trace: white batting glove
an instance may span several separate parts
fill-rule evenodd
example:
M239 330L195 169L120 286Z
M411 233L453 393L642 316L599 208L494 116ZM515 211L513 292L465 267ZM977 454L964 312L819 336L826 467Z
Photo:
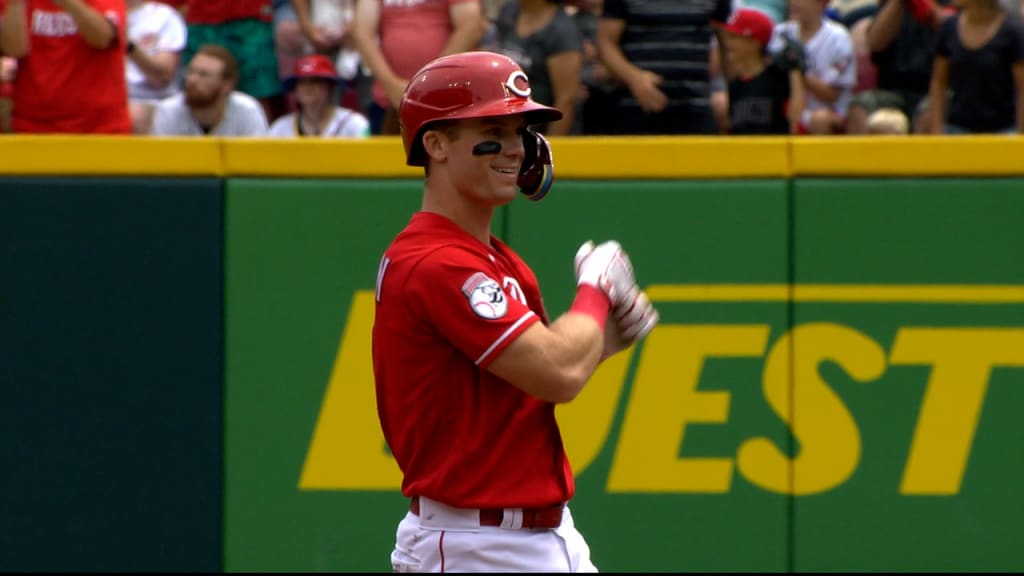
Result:
M638 287L634 287L626 304L612 311L613 317L606 323L602 356L602 361L631 346L640 339L647 336L654 328L659 319L658 313L653 307L648 297Z
M627 303L635 283L632 265L627 255L617 241L608 241L596 246L591 241L587 241L579 249L574 260L577 285L588 284L602 290L608 297L614 309Z
M650 301L648 296L636 285L635 279L625 292L626 296L620 300L612 300L613 306L612 310L613 322L609 322L606 331L604 359L630 346L637 341L647 336L654 328L660 319L659 314ZM597 248L593 242L588 241L581 246L575 257L575 266L578 282L583 284L581 276L582 265Z
M613 310L621 337L631 343L645 337L654 329L660 318L658 312L653 306L645 292L634 286L629 298L623 306Z

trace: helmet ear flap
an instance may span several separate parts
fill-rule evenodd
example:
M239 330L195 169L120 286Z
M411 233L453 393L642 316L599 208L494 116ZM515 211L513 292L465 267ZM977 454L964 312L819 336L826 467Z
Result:
M552 185L554 172L552 155L550 145L544 136L532 128L527 127L523 132L524 158L517 182L521 192L529 199L533 201L539 201L545 197Z

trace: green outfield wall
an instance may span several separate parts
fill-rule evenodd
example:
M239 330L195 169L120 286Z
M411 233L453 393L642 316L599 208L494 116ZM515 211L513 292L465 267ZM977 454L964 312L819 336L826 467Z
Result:
M77 572L216 571L222 566L222 329L223 227L221 185L215 178L171 178L0 177L0 498L0 569L12 572Z
M572 256L584 240L621 240L663 320L645 341L605 363L581 396L557 411L578 484L573 514L602 571L1024 571L1024 424L1017 407L1024 404L1024 161L1024 143L1016 138L554 139L557 186L540 205L519 199L501 210L494 230L534 266L552 316L567 310L573 294ZM360 143L0 137L0 319L3 429L0 567L6 570L387 571L395 527L408 507L376 421L370 352L374 281L381 252L420 204L418 172L403 166L398 139L376 138Z

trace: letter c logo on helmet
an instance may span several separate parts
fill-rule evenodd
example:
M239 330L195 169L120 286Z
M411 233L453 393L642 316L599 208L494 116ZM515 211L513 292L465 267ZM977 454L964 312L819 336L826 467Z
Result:
M501 54L483 51L474 51L445 56L434 60L423 67L412 77L403 95L399 110L403 142L408 166L425 166L428 160L420 138L428 125L437 121L525 114L527 125L557 121L563 117L558 109L539 104L530 98L532 92L527 75L512 59Z
M511 73L505 83L506 87L516 95L526 98L530 97L532 90L529 84L529 81L525 73L521 70L516 70Z

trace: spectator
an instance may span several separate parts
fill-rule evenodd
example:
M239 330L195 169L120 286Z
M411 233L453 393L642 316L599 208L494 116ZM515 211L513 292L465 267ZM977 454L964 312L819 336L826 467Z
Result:
M277 59L278 78L285 78L294 68L296 60L306 53L306 43L301 30L292 0L272 0L274 37ZM285 93L280 98L281 110L277 111L282 114L294 111L294 102L291 94Z
M335 100L342 102L342 105L362 111L368 110L372 99L372 78L362 65L352 34L356 0L291 0L307 44L306 51L324 54L330 58L347 86L354 89L335 95Z
M4 57L0 57L0 133L7 133L11 132L11 109L13 93L13 83L17 67L17 63L14 58Z
M492 22L496 21L501 8L508 0L481 0L482 10L483 15L487 22ZM575 1L573 0L565 0L568 2Z
M764 12L748 8L741 8L732 14L729 21L721 25L728 63L729 76L727 92L728 96L727 133L747 135L786 134L797 133L803 104L803 56L799 46L794 44L790 50L781 52L775 60L769 60L765 49L772 36L773 22Z
M826 16L842 25L849 33L857 66L857 81L854 88L853 94L876 88L877 81L875 67L872 63L867 38L867 30L879 9L879 0L829 0L826 9ZM928 45L923 48L928 49Z
M354 0L291 0L302 33L309 45L310 50L336 58L346 38L350 36L351 28L351 23L354 17Z
M850 35L856 65L857 77L853 92L854 96L863 91L877 89L877 73L875 65L871 62L871 54L867 37L867 32L874 19L873 14L857 20L852 26L845 26Z
M1001 133L1024 132L1024 34L1019 23L1009 18L997 0L956 0L963 11L944 20L939 26L929 96L930 118L934 134ZM947 115L945 110L947 89L951 92Z
M711 59L713 29L711 21L726 21L731 11L730 0L710 0L706 2L681 2L677 0L605 0L598 31L598 54L612 74L623 82L628 89L620 101L619 112L622 131L629 134L711 134L717 132L710 105L710 80L713 74Z
M262 105L251 96L236 90L239 71L238 64L230 51L219 45L203 45L189 63L186 71L184 91L162 101L155 110L152 133L159 136L264 136L267 129L267 120Z
M857 93L850 102L847 127L850 134L867 134L867 119L870 114L881 108L898 108L909 118L914 120L928 91L932 69L932 50L936 37L936 25L950 13L931 0L883 0L879 12L870 22L867 32L867 40L872 62L877 68L877 88Z
M510 0L501 8L496 23L497 52L503 53L517 62L530 79L532 99L539 103L559 109L563 115L561 120L537 126L537 130L548 135L568 135L573 127L576 105L581 86L582 42L580 30L563 5L545 0Z
M806 70L804 76L806 102L801 118L800 131L817 135L844 133L847 110L857 79L856 64L850 34L843 26L825 17L825 0L790 0L791 21L776 24L768 51L774 55L784 50L790 41L796 41L803 46L806 56Z
M899 108L880 108L872 113L867 120L867 133L874 135L907 135L909 132L909 121L907 116Z
M575 8L573 18L581 34L582 42L581 87L574 134L597 135L616 134L621 132L617 118L618 101L617 96L619 85L599 57L597 45L597 35L598 25L603 6L603 0L567 0L571 8Z
M129 111L131 116L133 132L137 134L149 134L151 126L153 111L159 101L178 92L181 57L186 41L186 27L183 18L177 10L160 2L141 0L127 0L128 20L128 38L126 72L129 94Z
M260 101L268 118L273 119L287 112L287 103L281 88L273 26L273 13L272 0L187 0L185 17L188 28L188 41L183 59L187 64L200 46L210 44L223 46L233 54L239 64L238 90L252 96Z
M397 110L409 78L425 64L440 56L470 51L477 48L488 24L482 13L481 0L424 0L420 2L394 2L383 0L357 0L353 32L354 40L363 62L370 70L375 81L371 109L371 122L382 116L375 131L384 134L400 134Z
M131 132L125 76L124 40L126 16L124 0L0 0L0 53L18 59L18 70L13 83L12 112L12 129L18 133L103 133L126 134Z
M332 94L335 87L343 81L328 58L321 54L304 56L298 60L293 74L285 79L285 89L290 92L294 90L298 109L293 113L280 118L274 122L267 134L272 137L287 137L360 138L369 136L369 122L362 114L347 108L337 106L333 103Z
M732 10L735 11L740 8L748 8L760 11L768 16L775 23L781 22L787 20L787 0L735 0Z

